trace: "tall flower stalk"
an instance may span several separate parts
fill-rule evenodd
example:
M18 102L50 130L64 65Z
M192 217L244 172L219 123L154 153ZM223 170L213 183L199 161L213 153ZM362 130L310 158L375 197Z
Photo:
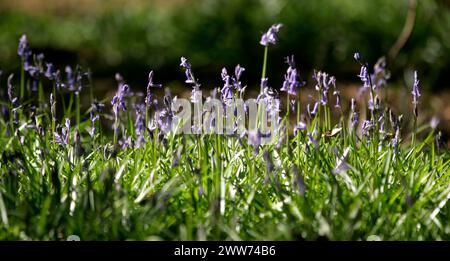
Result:
M415 145L417 130L418 109L419 97L421 96L420 89L420 82L418 78L418 74L416 70L414 73L414 81L412 89L412 101L414 113L413 112L414 115L412 141L413 146Z
M26 35L25 34L20 37L17 53L20 56L22 61L21 72L20 91L20 99L23 99L25 96L25 63L28 59L28 58L31 54Z
M271 26L266 33L263 34L260 41L260 44L264 46L264 56L263 61L262 74L261 79L265 79L266 77L266 71L268 55L268 48L269 44L271 44L275 45L278 39L278 33L280 29L283 25L279 23ZM264 92L261 88L260 93Z
M113 98L111 102L113 112L114 116L114 122L113 126L114 134L114 145L117 145L119 126L119 116L120 110L125 111L127 110L126 101L126 99L125 99L129 92L129 87L128 85L124 83L122 78L117 77L115 78L119 80L118 90L116 94Z
M285 58L285 61L289 66L286 73L284 77L284 81L281 89L280 90L286 93L286 143L287 151L289 151L289 135L290 111L291 111L290 106L290 97L291 95L295 97L297 96L297 88L304 85L304 83L300 81L300 78L298 73L293 55L292 55ZM299 123L300 111L300 103L297 99L297 123Z

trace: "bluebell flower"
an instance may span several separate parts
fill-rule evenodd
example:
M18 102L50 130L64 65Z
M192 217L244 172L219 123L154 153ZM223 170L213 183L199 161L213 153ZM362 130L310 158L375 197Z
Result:
M416 70L414 73L414 82L412 92L413 100L413 104L416 105L417 105L419 101L418 100L421 95L420 90L420 82L418 78L418 74Z
M233 91L232 90L233 86L230 83L230 78L231 78L228 74L226 68L223 68L221 74L222 79L224 82L224 84L221 90L220 89L221 95L221 99L223 103L228 104L228 102L232 99L233 95Z
M267 45L271 44L275 45L278 39L278 33L280 29L283 25L279 23L271 26L266 33L262 35L260 42L260 44L264 46L269 46Z
M140 148L141 146L145 141L144 135L145 131L144 120L144 110L145 106L142 104L137 104L135 107L136 117L134 127L135 125L136 139L135 146L136 148Z
M362 65L360 70L360 74L358 76L361 80L363 82L363 86L365 89L370 87L370 81L369 76L370 78L367 67L364 65Z
M400 133L400 128L396 128L395 133L395 135L392 141L392 145L394 149L394 153L397 154L398 154L399 150L400 138L401 140Z
M65 123L65 127L58 127L59 130L59 128L61 129L61 133L57 132L54 133L55 139L55 143L64 146L69 144L69 141L70 125L70 119L66 118Z
M187 59L185 57L181 57L181 61L180 66L186 69L191 69L191 66Z
M90 136L93 137L95 136L96 132L96 121L97 123L100 119L100 113L102 113L104 108L104 104L94 101L91 106L90 117L91 123L91 127L89 131Z
M308 114L311 119L316 115L318 111L318 107L319 103L317 102L316 101L313 108L311 111L310 104L307 105L307 110Z
M67 83L67 88L70 90L75 90L76 80L75 76L71 67L70 66L66 66L65 68Z
M119 141L119 145L121 146L122 150L124 150L132 146L132 141L130 136L126 137L122 137Z
M369 138L370 132L371 128L372 130L373 125L371 121L367 120L366 119L363 123L362 127L362 131L363 135L364 135L368 138Z
M413 100L412 102L414 106L414 114L417 119L418 116L418 111L417 106L419 102L419 97L421 96L420 89L420 82L418 78L418 74L416 70L414 73L414 81L412 90L412 94Z
M146 91L146 95L145 102L148 108L149 106L150 108L152 101L152 97L153 97L151 92L151 88L161 88L162 86L162 84L157 84L153 83L153 71L150 71L149 75L148 76L148 82Z
M196 80L191 68L191 65L185 57L181 57L181 61L180 66L184 68L185 70L186 80L185 82L192 85L193 90L192 91L191 100L193 103L197 103L201 101L202 97L200 89L200 85L197 80Z
M14 90L14 86L12 82L13 78L13 74L12 74L8 77L7 84L7 91L8 97L10 101L13 106L14 107L16 107L20 104L18 104L18 99L15 95Z
M19 41L18 48L17 52L19 56L23 58L27 58L30 54L29 46L28 43L27 38L25 34L23 34L20 39Z
M357 62L361 62L361 54L358 52L356 52L356 54L355 52L353 56L354 58Z
M239 81L243 72L245 71L245 68L240 66L239 63L235 68L235 78L236 82L238 82L240 86L240 82Z
M301 121L296 125L295 124L294 131L294 135L296 136L299 131L306 130L307 126L306 123L305 123Z
M372 78L373 80L374 85L377 91L386 86L387 85L387 81L390 77L390 73L387 70L387 66L385 57L381 57L374 66L374 73Z
M299 75L295 66L294 56L293 55L289 57L286 57L286 62L289 66L287 70L287 72L284 77L284 81L281 90L282 91L288 92L288 94L292 95L296 95L296 88L304 85L304 82L301 82L300 79Z
M261 138L262 138L261 134L258 129L253 129L248 132L248 144L254 147L254 154L258 154L259 150L259 146L261 145Z
M359 121L359 114L356 109L356 101L353 97L351 100L351 108L350 125L350 129L351 131L355 130L357 125L358 125Z
M46 71L44 75L46 75L44 76L50 80L56 79L55 78L55 71L53 66L54 65L50 63L46 63L47 70Z
M436 129L440 121L438 117L435 116L434 115L430 121L430 126L432 129Z
M125 98L128 94L130 90L129 91L129 86L126 84L122 84L124 85L121 85L118 91L111 101L111 103L113 107L113 111L115 115L119 115L118 114L120 110L126 111L127 107L126 106L126 102Z
M335 107L340 109L341 107L341 101L340 92L336 90L333 93L333 94L336 98L336 100Z
M56 102L54 98L53 93L50 93L50 105L52 120L55 121L56 119Z

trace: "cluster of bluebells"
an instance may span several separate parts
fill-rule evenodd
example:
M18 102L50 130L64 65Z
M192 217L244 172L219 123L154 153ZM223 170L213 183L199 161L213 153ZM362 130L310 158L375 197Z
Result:
M162 103L155 99L152 89L163 87L153 81L154 73L150 70L144 101L133 102L132 107L135 113L133 133L124 132L118 141L118 145L125 149L131 147L140 148L146 143L146 131L151 136L156 128L160 130L158 139L171 131L174 114L172 110L172 96L167 90ZM390 109L388 122L384 113L380 108L379 90L385 87L390 76L385 59L381 59L376 63L372 74L359 53L355 53L354 58L362 65L358 76L363 84L362 91L370 89L370 98L368 102L368 108L376 118L367 119L361 115L361 136L368 140L372 139L371 135L375 129L387 139L390 127L384 125L389 122L393 134L391 143L396 153L401 140L401 116L397 117ZM336 85L336 78L323 71L314 71L313 76L318 97L313 103L307 104L307 115L309 119L304 115L291 130L295 136L303 134L306 141L305 150L310 151L319 147L322 135L320 127L317 123L312 126L307 126L317 117L322 107L327 108L333 106L342 112L341 97ZM73 69L69 66L65 67L65 81L62 80L60 71L55 68L53 64L44 62L44 56L40 54L33 56L25 35L20 38L18 50L18 54L22 58L24 71L28 72L33 86L35 82L40 81L42 77L52 81L58 89L64 88L78 95L82 91L84 78L89 75L78 66ZM220 95L220 100L224 106L233 101L238 95L242 98L246 87L242 85L241 78L245 68L237 64L232 74L224 67L221 72L222 87L214 90L212 95L206 99L213 99ZM117 138L121 121L120 111L127 111L130 96L136 98L120 74L115 74L118 85L117 91L111 101L112 111L114 119L113 130ZM263 77L260 84L261 90L257 97L258 103L262 102L270 117L276 117L277 124L282 122L282 118L278 116L280 111L280 102L277 90L269 87L268 78ZM283 82L279 91L284 92L289 96L297 96L299 87L306 85L300 76L293 56L288 56L284 59L288 67ZM192 87L191 101L198 104L202 99L199 82L194 76L191 65L185 57L181 57L180 65L184 70L186 78L185 82ZM19 99L15 94L12 74L8 79L8 87L7 92L10 103L9 110L6 114L12 113L13 123L17 125L19 121L18 107L20 108ZM71 124L70 119L66 118L63 126L58 125L54 133L54 143L64 146L69 145L70 139ZM97 127L100 122L100 116L103 112L104 104L94 101L90 110L90 117L91 125L88 129L89 135L94 138L97 133ZM247 141L254 149L255 154L259 153L263 138L275 133L263 133L258 129L251 129L238 138L247 137ZM352 135L357 134L357 130L360 123L360 114L357 107L357 98L351 99L348 129ZM270 44L276 44L278 40L278 33L282 25L275 24L261 37L260 44L266 47ZM417 106L421 95L417 72L415 72L412 90L412 102L414 106L414 114L417 119ZM346 162L349 152L346 148L342 154L337 152L337 162L334 172L339 173L347 169ZM54 124L57 120L56 107L56 93L51 93L49 99L51 118ZM276 148L280 148L283 144L282 140L289 138L289 132L281 131ZM265 152L263 156L269 163L268 171L274 168L270 155ZM73 142L78 144L80 140L80 132L75 129ZM335 100L334 106L329 100L331 90ZM153 115L148 119L148 112L151 106ZM279 128L287 128L288 124ZM218 124L213 120L212 125Z
M313 78L316 82L315 88L319 95L319 103L324 106L328 105L328 96L330 88L332 86L335 90L336 88L336 80L334 76L331 76L325 72L318 71L314 71Z
M17 53L22 58L22 69L30 75L30 87L31 91L37 91L39 81L43 79L47 79L54 82L55 87L59 90L61 88L66 88L68 91L73 92L78 95L86 84L86 79L89 75L89 73L82 70L81 66L77 66L74 71L70 66L65 66L66 80L63 81L60 70L55 68L53 64L44 61L44 54L40 53L38 54L34 54L29 46L26 35L22 35L19 42Z
M221 93L221 100L226 104L228 104L233 98L233 91L235 91L239 92L242 97L243 92L246 88L242 86L242 84L240 80L242 74L245 70L245 68L240 66L241 65L237 65L235 68L235 72L234 76L230 76L227 70L224 66L221 73L221 77L224 83L224 84L220 91Z

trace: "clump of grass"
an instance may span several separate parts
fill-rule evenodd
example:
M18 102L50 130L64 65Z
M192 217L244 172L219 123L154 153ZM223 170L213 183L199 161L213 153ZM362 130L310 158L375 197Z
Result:
M388 75L385 64L376 64L372 73L359 53L354 56L361 65L360 77L363 83L360 96L352 100L351 111L343 112L336 79L325 72L316 71L313 77L316 82L317 100L302 115L299 104L302 82L292 56L286 60L289 66L281 91L286 92L286 115L280 119L277 142L267 145L261 144L261 134L257 132L229 135L206 134L178 135L169 128L175 114L170 105L174 97L167 91L163 100L154 99L153 90L162 86L153 82L154 73L150 73L145 99L133 92L121 75L116 75L118 90L111 103L112 113L108 112L103 103L94 98L90 74L79 67L65 67L65 78L39 55L33 55L25 37L21 37L18 53L22 60L19 98L16 94L14 78L8 78L8 98L1 101L2 111L0 145L0 238L59 240L76 233L83 240L124 239L209 240L312 240L322 237L332 240L365 240L372 237L387 240L409 240L450 239L450 208L447 202L450 198L450 156L447 149L440 145L435 121L430 128L417 126L419 87L417 73L412 95L414 110L414 126L412 130L382 100L381 89L385 88ZM264 60L259 100L268 103L269 112L280 110L275 93L268 83L266 72L269 44L276 44L279 25L273 25L260 41L264 48ZM217 91L224 104L237 97L245 97L245 86L239 81L244 68L237 65L234 76L223 70L224 87ZM187 78L186 83L192 86L193 103L201 102L200 84L186 58L181 59ZM82 92L87 89L92 106L81 109ZM297 117L294 126L289 125L289 110L295 111ZM417 134L430 129L424 140L417 140ZM332 124L332 117L338 117L337 125ZM112 132L104 129L108 125L112 125ZM413 142L404 142L411 135Z

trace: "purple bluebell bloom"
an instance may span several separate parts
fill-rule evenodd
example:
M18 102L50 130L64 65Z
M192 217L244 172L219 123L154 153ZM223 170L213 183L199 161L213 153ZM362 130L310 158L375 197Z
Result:
M372 129L373 125L371 121L367 120L366 119L363 123L362 127L362 131L363 135L364 135L368 138L369 138L370 130Z
M189 84L195 84L196 82L192 72L191 65L185 57L181 57L181 61L180 66L184 68L185 70L186 80L185 82Z
M256 129L252 130L251 129L248 133L248 144L254 147L254 154L257 155L259 151L259 147L261 144L261 139L262 137L260 131Z
M12 82L13 78L13 74L12 74L8 77L7 84L7 89L8 97L10 101L13 106L13 107L17 107L19 105L18 103L18 99L15 95L14 90L14 86Z
M411 91L413 98L413 104L416 106L419 102L418 100L421 95L420 90L420 82L418 78L418 74L416 70L414 73L414 82L412 90L412 93Z
M401 138L400 135L400 128L396 128L395 133L395 135L392 141L392 144L394 149L394 153L397 154L398 154L399 150L400 138Z
M220 89L221 95L221 99L223 103L228 104L228 102L232 99L233 95L232 87L233 87L230 83L230 78L231 78L228 74L226 68L223 68L221 74L222 79L224 82L224 84L221 90Z
M168 108L163 108L157 112L157 121L158 127L162 132L163 133L167 133L171 130L172 126L173 116L174 116L172 111ZM193 128L195 127L193 126L192 126Z
M55 85L56 85L57 90L58 90L62 87L64 87L64 85L61 78L61 72L58 68L54 74Z
M261 88L263 88L263 90L257 97L257 102L263 101L266 106L266 110L268 113L270 117L276 117L277 113L280 112L280 101L276 96L274 92L271 88L267 86L267 78L261 80Z
M369 76L370 78L367 67L364 65L361 66L360 74L358 76L361 80L363 83L363 88L365 89L370 87L370 81Z
M333 94L336 98L336 100L335 107L340 109L341 107L341 101L340 92L336 90L333 93Z
M57 120L56 119L56 102L54 98L53 93L51 93L50 96L50 102L51 116L53 121Z
M57 128L61 128L61 133L57 132L54 133L55 137L55 143L64 146L69 144L70 128L70 119L66 118L65 123L65 127L59 127Z
M111 103L113 107L113 111L116 116L117 116L120 110L126 111L127 107L126 106L126 102L125 97L128 95L129 91L129 86L126 84L122 84L124 85L121 85L118 91L111 101Z
M436 129L440 121L438 117L435 116L434 115L430 121L430 126L432 129Z
M307 108L308 114L311 119L316 115L318 111L318 107L319 103L317 102L316 101L313 108L311 111L310 104L307 105Z
M387 85L387 81L390 77L390 73L387 70L387 65L385 57L381 57L374 66L373 82L376 89L378 91Z
M144 117L145 106L142 104L137 104L135 107L136 115L135 124L136 140L135 144L136 148L140 148L141 146L145 141L144 135L145 131L144 122Z
M191 100L193 103L197 103L201 101L202 97L200 89L200 85L197 80L196 80L191 68L191 65L185 57L181 57L181 61L180 66L184 68L185 70L186 80L185 82L192 85L192 91Z
M316 71L314 71L313 76L313 78L316 82L315 89L318 91L320 99L319 101L321 105L325 105L324 106L328 104L328 93L331 86L332 85L335 89L335 79L333 76L329 76L326 72Z
M162 84L157 84L153 83L153 71L150 71L149 75L148 76L148 83L146 91L146 95L145 102L148 108L149 106L150 108L152 101L152 97L153 97L151 92L151 88L161 88L162 86Z
M412 90L411 94L412 92L413 101L412 101L414 108L414 114L417 119L418 116L418 109L419 97L421 96L420 89L420 82L418 78L418 74L416 70L414 73L414 81Z
M296 125L295 124L294 131L294 136L296 136L299 131L306 130L307 126L306 123L305 123L301 121Z
M293 55L289 57L286 57L286 62L289 66L287 70L287 72L284 77L284 81L281 90L282 91L288 92L288 94L296 96L296 88L304 85L304 82L301 82L300 79L299 75L295 66L294 56Z
M269 46L267 45L271 44L275 45L278 39L278 35L277 35L280 29L283 25L279 23L271 26L266 33L262 35L260 42L260 44L264 46Z
M240 66L239 63L235 68L235 78L237 82L239 81L242 74L245 70L245 68ZM240 86L240 81L239 84Z
M321 92L320 101L321 105L327 105L328 103L328 91L329 90L325 89Z
M434 140L437 152L439 153L441 146L442 142L441 138L442 140L442 134L440 130L439 133L435 136L435 140Z
M104 104L94 101L92 105L91 106L90 117L91 123L91 127L89 131L90 136L93 137L95 136L96 132L96 121L97 123L100 119L100 113L102 113L104 106Z
M76 80L76 79L73 72L72 68L70 66L66 66L65 69L67 81L67 88L70 90L75 90Z
M353 97L351 100L351 108L350 125L350 129L351 131L356 130L356 126L358 125L359 121L359 114L356 110L356 101Z
M132 146L132 143L131 136L127 136L129 137L122 137L119 141L119 145L121 146L122 150L124 150Z
M353 56L354 58L357 62L361 62L361 54L358 52L356 52L356 54L355 52Z
M30 54L29 46L28 43L27 38L25 34L23 34L20 39L19 41L18 48L17 52L20 57L25 58L29 56Z
M46 63L47 70L46 71L44 75L46 75L44 76L50 80L56 79L55 78L55 72L53 64L49 63Z
M191 69L191 66L187 59L185 57L181 57L181 61L180 66L186 69Z

